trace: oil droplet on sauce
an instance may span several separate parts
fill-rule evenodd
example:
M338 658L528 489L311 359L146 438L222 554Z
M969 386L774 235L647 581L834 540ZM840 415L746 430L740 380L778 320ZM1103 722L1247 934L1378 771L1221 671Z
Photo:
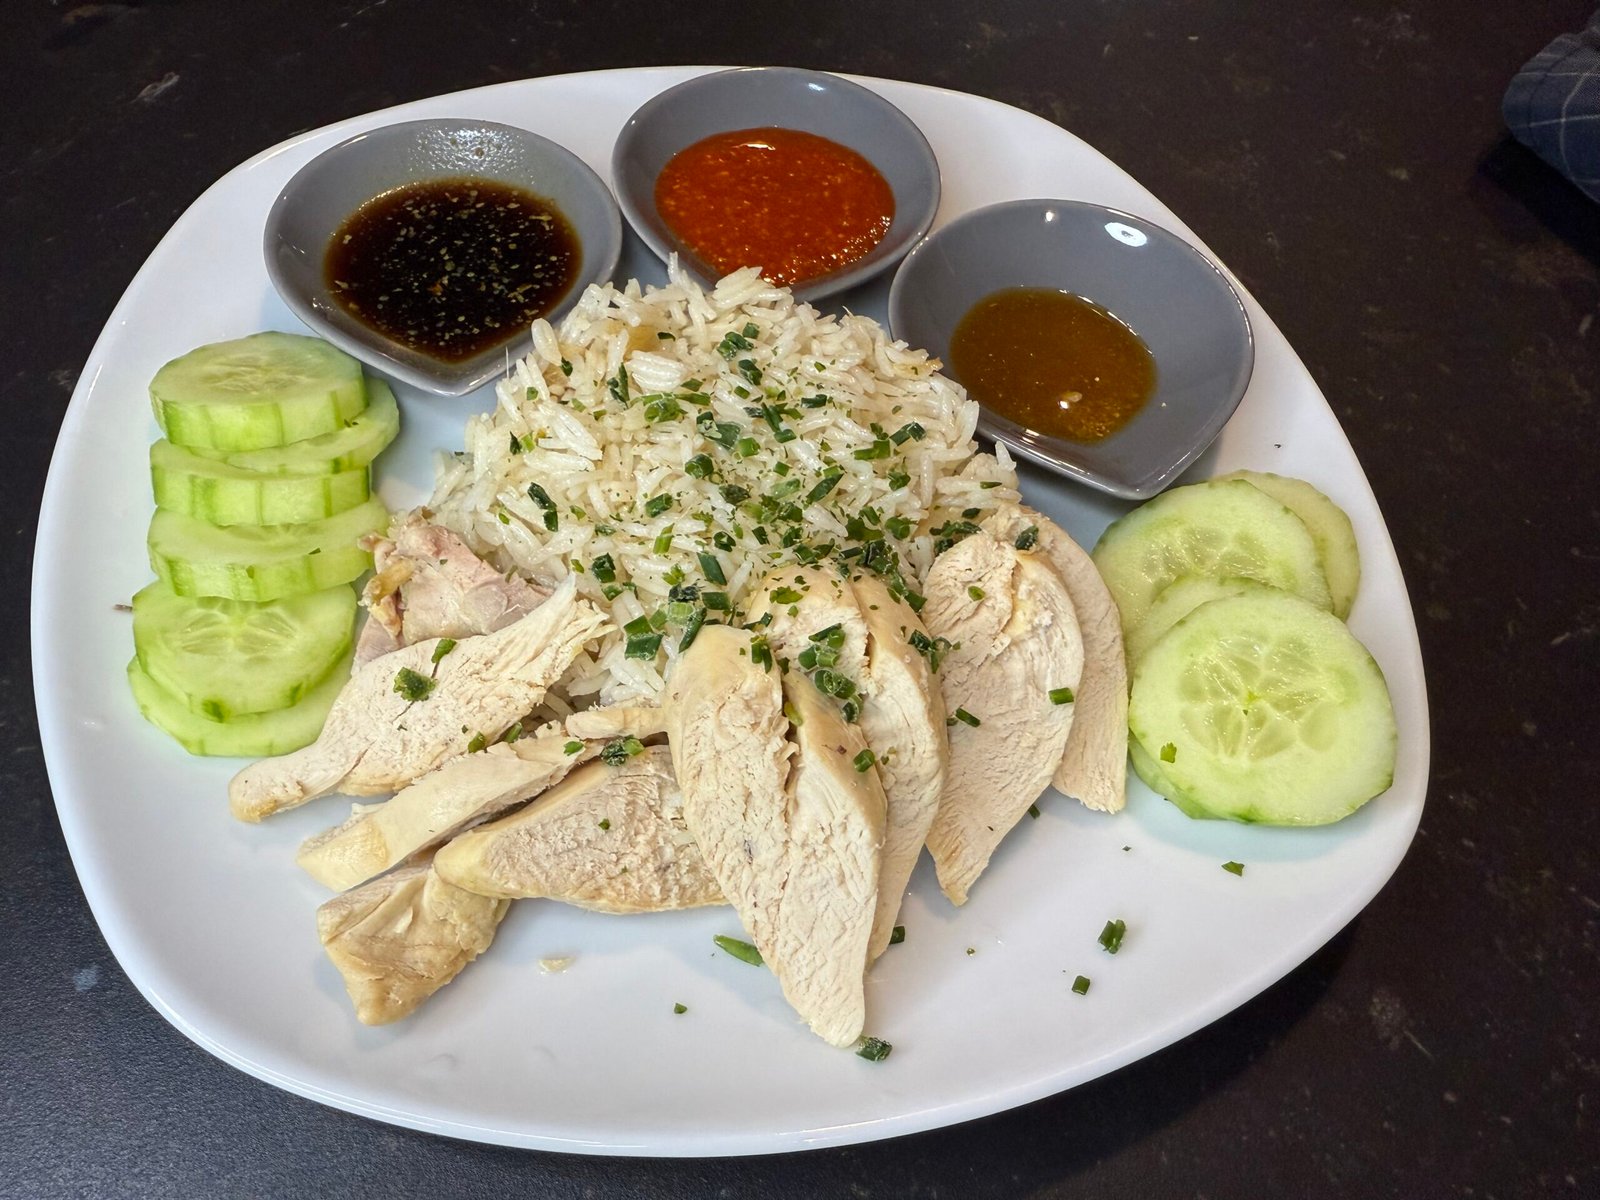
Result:
M462 362L525 331L533 320L552 311L571 289L581 266L581 248L567 220L550 201L518 188L481 178L457 178L410 184L376 196L356 209L333 234L325 255L324 278L334 300L362 324L421 353L446 362Z
M826 138L799 130L772 127L729 131L712 135L677 152L656 179L655 204L662 218L692 251L719 276L747 266L760 267L765 278L783 285L802 283L840 270L866 256L882 240L894 220L894 192L879 171L858 152Z
M950 340L950 366L954 375L983 406L1037 433L1080 442L1097 442L1122 428L1140 411L1155 389L1156 365L1148 348L1133 330L1106 310L1075 294L1044 288L1012 288L992 293L977 302L962 318Z

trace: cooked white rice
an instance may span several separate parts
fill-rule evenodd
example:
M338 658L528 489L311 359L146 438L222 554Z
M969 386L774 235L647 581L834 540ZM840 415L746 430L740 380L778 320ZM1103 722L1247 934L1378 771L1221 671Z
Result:
M709 619L739 620L744 597L771 567L807 556L861 554L863 525L898 553L906 586L914 592L933 555L933 530L950 520L981 519L993 506L1018 499L1014 467L1005 452L978 454L973 436L979 407L924 352L890 341L882 327L865 317L824 315L748 269L728 276L707 293L672 263L664 288L591 286L557 331L542 320L533 326L533 351L498 385L495 411L467 422L464 452L443 459L430 505L439 520L500 568L551 583L576 570L581 592L611 612L618 630L606 638L594 661L564 681L561 701L618 703L653 700L683 633L677 621L662 625L674 582L728 595L732 612L709 612ZM623 624L652 615L664 637L655 658L626 657ZM709 582L700 555L713 555L727 583ZM595 574L594 562L607 555L615 571L609 586ZM807 499L834 475L838 480L815 502Z

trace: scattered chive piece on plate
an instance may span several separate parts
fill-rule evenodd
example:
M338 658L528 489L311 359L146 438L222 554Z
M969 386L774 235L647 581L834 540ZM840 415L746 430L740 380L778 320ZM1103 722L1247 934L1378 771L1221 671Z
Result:
M741 961L754 966L764 966L764 960L758 949L750 943L724 935L714 935L713 942L727 954Z
M679 1015L685 1014L688 1011L687 1006L681 1003L674 1003L673 1008L674 1014Z
M1087 994L1091 986L1091 982L1089 978L1083 975L1078 975L1075 979L1072 985L1072 991L1076 994L1081 996Z
M1230 861L1222 864L1222 869L1231 873L1237 876L1242 876L1244 872L1244 864L1236 861Z
M888 943L892 945L905 942L905 926L901 925L893 926L893 929Z
M436 665L457 646L456 639L446 637L440 638L431 656L431 662Z
M1069 686L1049 690L1048 697L1052 704L1061 705L1072 703L1075 699L1075 693Z
M881 1062L889 1056L893 1049L892 1044L874 1037L864 1037L856 1051L858 1056L872 1062Z
M1174 763L1176 758L1177 749L1174 743L1169 742L1162 746L1159 755L1161 761L1168 763Z
M1029 806L1028 813L1029 817L1037 820L1040 816L1040 811L1037 805L1034 804Z
M1115 954L1120 950L1126 931L1126 923L1121 919L1115 919L1107 922L1098 939L1100 945L1110 954Z

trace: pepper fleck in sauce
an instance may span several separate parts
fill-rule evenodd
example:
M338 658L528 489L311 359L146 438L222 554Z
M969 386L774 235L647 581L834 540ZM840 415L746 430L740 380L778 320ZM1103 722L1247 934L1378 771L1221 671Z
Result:
M719 275L748 266L759 266L766 278L780 284L802 283L839 270L866 256L886 235L895 213L894 193L880 172L860 154L827 138L797 130L769 127L714 134L681 150L664 166L655 186L656 209L677 235Z
M955 376L981 404L1029 429L1060 438L1083 442L1099 441L1123 427L1142 408L1154 390L1156 369L1152 354L1135 332L1107 311L1072 293L1040 288L1011 288L994 292L977 302L960 321L950 341L950 366Z
M526 191L486 179L458 178L411 184L376 196L356 209L333 234L324 259L324 277L332 297L361 323L419 352L446 362L461 362L522 332L533 320L551 311L573 286L582 260L579 242L564 216L549 201Z

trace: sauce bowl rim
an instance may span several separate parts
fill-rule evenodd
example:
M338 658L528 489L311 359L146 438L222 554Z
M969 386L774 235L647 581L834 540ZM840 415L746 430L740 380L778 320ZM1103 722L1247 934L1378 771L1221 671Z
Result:
M622 218L617 202L605 180L578 155L560 143L525 128L503 122L462 116L395 122L356 132L314 155L285 182L269 210L262 232L263 257L270 282L290 311L316 334L370 367L437 396L462 396L504 374L506 354L519 359L531 350L531 322L518 333L458 364L434 359L425 367L397 356L403 345L362 324L359 335L328 319L312 301L318 298L333 304L331 293L321 280L309 292L290 279L279 261L279 250L287 246L282 227L311 179L352 159L371 138L478 130L509 136L527 156L560 162L573 174L585 208L605 227L599 240L583 237L573 203L539 191L532 183L482 176L530 192L555 205L574 232L582 256L580 269L563 298L542 317L553 322L576 304L588 286L612 278L623 250ZM417 173L372 193L362 204L401 187L451 178L471 178L474 173L471 163L461 162L459 170ZM354 208L339 217L347 220Z
M1227 315L1238 320L1241 340L1228 393L1221 402L1211 406L1197 437L1147 469L1115 475L1084 465L1081 460L1084 443L1063 439L1030 428L980 404L977 430L1023 457L1062 476L1122 499L1142 501L1161 493L1213 443L1244 398L1253 377L1255 361L1255 333L1244 298L1217 261L1186 238L1151 219L1097 202L1056 197L1030 197L999 202L969 210L921 238L900 263L890 287L887 310L891 338L905 342L905 288L916 263L934 246L957 230L956 236L972 236L969 230L1003 212L1066 209L1103 216L1113 221L1130 224L1180 250L1219 283L1229 300ZM1160 395L1162 362L1156 356L1157 380L1152 402ZM1002 287L989 287L972 295L972 305ZM940 367L958 386L946 360ZM1016 286L1051 286L1043 283Z
M659 215L654 202L655 175L646 180L630 161L630 152L646 137L661 114L704 88L740 78L759 88L761 79L788 79L818 82L882 117L882 128L893 131L925 168L926 186L910 197L895 193L897 224L902 210L913 215L902 230L892 228L867 256L840 270L789 287L798 301L812 303L867 282L897 265L926 236L936 218L942 197L942 177L938 158L922 129L898 106L870 88L838 73L786 66L742 66L707 72L656 93L631 113L619 131L612 150L611 175L617 201L632 230L663 263L676 254L683 267L708 287L719 280ZM733 115L727 123L703 136L765 126ZM881 173L882 169L869 154L859 151ZM695 144L687 142L673 153Z

